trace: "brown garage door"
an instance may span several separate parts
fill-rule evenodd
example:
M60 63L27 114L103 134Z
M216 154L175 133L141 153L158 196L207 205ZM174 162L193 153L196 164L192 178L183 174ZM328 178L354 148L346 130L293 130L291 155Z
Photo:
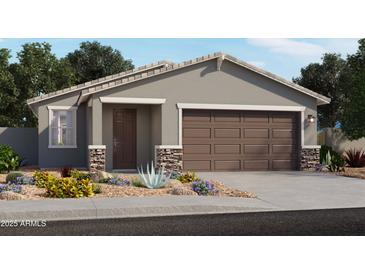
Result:
M292 112L240 111L195 110L183 110L183 170L210 171L247 170L294 170L298 168L298 153L299 135L298 122L299 114Z

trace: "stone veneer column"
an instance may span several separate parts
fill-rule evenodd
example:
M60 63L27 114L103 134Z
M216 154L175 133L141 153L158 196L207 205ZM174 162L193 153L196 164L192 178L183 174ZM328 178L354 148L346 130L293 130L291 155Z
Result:
M105 171L106 151L106 146L104 145L89 145L88 148L88 161L89 171L92 172L101 171Z
M320 164L320 146L307 146L309 147L305 147L301 148L300 166L300 170L311 171L312 171L316 170L316 166Z
M155 150L156 156L156 168L158 169L164 167L166 171L175 173L180 174L182 171L182 159L183 153L182 148L178 148L172 147L173 148L164 147L160 147L156 146Z

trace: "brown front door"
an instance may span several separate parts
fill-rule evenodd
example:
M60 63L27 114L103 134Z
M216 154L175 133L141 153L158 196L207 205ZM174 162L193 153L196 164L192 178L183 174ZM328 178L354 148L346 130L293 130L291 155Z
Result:
M296 170L298 167L298 146L300 142L298 123L299 115L293 112L244 111L196 110L183 110L183 166L184 170L209 171L252 170Z
M114 109L113 112L113 169L136 169L136 109Z

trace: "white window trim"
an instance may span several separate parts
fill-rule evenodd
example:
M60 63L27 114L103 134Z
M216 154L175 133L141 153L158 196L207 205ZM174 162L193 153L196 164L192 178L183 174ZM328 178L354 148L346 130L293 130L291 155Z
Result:
M178 123L179 133L178 146L182 146L182 109L202 109L225 110L245 110L268 111L286 111L301 112L301 147L304 148L309 146L304 145L304 130L305 116L304 114L306 107L300 106L283 106L261 105L247 105L225 104L208 104L186 103L177 103L178 113Z
M49 141L48 148L66 148L64 149L71 148L77 148L77 115L76 110L77 112L77 107L71 106L47 106L49 114L48 128L49 130ZM75 142L75 145L52 145L52 135L51 137L52 131L51 123L52 119L52 115L54 110L61 110L72 111L74 112L73 117L73 124L75 125L75 129L73 133L73 138Z

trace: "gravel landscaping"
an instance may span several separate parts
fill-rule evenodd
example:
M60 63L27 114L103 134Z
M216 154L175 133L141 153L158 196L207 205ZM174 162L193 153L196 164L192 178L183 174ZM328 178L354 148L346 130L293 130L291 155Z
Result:
M100 193L96 193L92 196L93 198L118 197L134 197L155 196L178 195L184 195L199 196L197 192L193 191L191 183L183 183L175 179L171 179L163 188L151 189L138 185L131 184L127 185L117 185L105 183L97 183L100 189ZM0 193L0 199L7 200L31 200L52 199L47 196L47 192L45 188L41 188L34 185L23 185L20 193L9 193L9 191ZM209 181L209 183L213 185L214 190L209 193L210 196L256 198L253 193L242 191L228 187L217 181ZM120 178L126 179L131 182L135 182L139 180L139 175L134 174L112 175L117 176ZM34 171L22 171L23 174L27 176L33 176ZM61 177L59 171L50 171L48 172L57 177ZM0 182L5 183L6 174L0 174Z

